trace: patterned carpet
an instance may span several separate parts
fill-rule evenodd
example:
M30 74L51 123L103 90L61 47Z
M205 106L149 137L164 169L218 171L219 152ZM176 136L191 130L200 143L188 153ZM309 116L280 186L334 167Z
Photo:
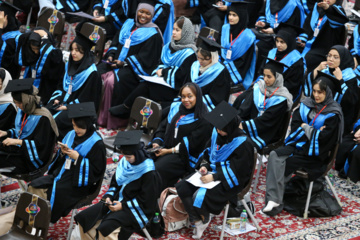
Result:
M339 216L328 218L311 218L306 220L290 214L284 211L276 217L269 217L259 212L264 203L265 185L265 168L261 173L258 188L256 194L252 194L251 198L255 205L257 211L255 215L262 230L261 232L252 232L242 235L236 237L225 234L225 239L229 240L242 239L292 239L296 240L305 239L349 239L360 235L360 185L348 184L345 180L335 177L335 187L339 194L343 205L343 212ZM2 178L2 196L6 205L13 204L17 201L20 192L15 179ZM66 239L66 234L68 229L70 218L70 213L68 217L63 218L56 224L50 227L49 232L49 239ZM213 218L202 239L219 239L220 233L219 227L222 223L223 213ZM94 203L99 201L102 195L107 191L109 183L117 165L109 158L101 193ZM192 229L183 229L176 232L168 233L160 239L191 239ZM143 238L135 234L130 239L134 240Z

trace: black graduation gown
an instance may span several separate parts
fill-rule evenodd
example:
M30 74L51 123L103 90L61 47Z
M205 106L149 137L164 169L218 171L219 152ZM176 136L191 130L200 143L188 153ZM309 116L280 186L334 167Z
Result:
M346 16L344 16L344 10L340 7L341 11L333 5L326 10L325 9L325 14L328 18L327 22L323 25L311 47L310 51L306 53L305 58L307 68L308 72L312 71L318 66L321 61L326 61L326 55L331 47L335 45L343 45L345 37L345 26L338 26L340 25L344 25L348 20ZM303 27L307 36L307 40L312 40L314 33L310 25L311 19L313 12L305 19L304 27ZM331 25L329 20L330 20L336 23Z
M89 160L88 185L79 187L79 181L83 181L84 175L80 174L80 171L85 172L85 170L81 167L84 157L80 155L77 161L77 164L72 163L70 170L65 170L60 179L56 184L55 196L55 200L52 206L51 217L51 222L56 223L60 218L68 215L77 202L84 198L86 196L94 192L97 187L96 183L99 181L106 168L106 152L104 143L100 140L95 143L91 148L91 149L85 157ZM61 154L61 149L59 149L54 158L47 175L33 180L30 185L35 188L47 189L47 200L51 200L53 189L54 180L59 174L67 157Z
M83 227L84 232L89 231L95 224L99 220L103 220L97 229L101 232L103 236L107 236L115 230L120 227L119 239L128 239L133 232L142 230L137 220L128 205L129 202L133 203L136 200L140 209L141 209L149 221L154 215L157 208L157 200L160 194L159 186L161 181L157 171L149 171L141 176L140 178L127 184L123 190L122 210L115 212L110 212L107 206L106 206L101 202L90 207L84 210L75 216L75 220ZM109 189L115 189L111 191L115 195L107 194L103 195L104 200L108 197L113 201L118 201L119 193L122 187L118 185L114 173Z
M275 104L267 108L261 116L258 116L259 112L254 102L254 90L249 91L246 97L239 107L239 115L242 120L242 126L245 131L252 141L254 147L256 147L258 151L267 145L276 141L280 138L279 132L282 127L287 116L287 100L281 100Z
M101 77L97 71L93 71L89 76L85 83L81 87L81 88L71 94L65 103L63 102L64 96L65 98L66 93L63 88L62 82L59 84L58 91L61 91L61 95L51 100L46 106L50 111L53 115L59 112L53 109L52 108L54 100L58 100L62 103L67 105L72 102L78 99L78 103L87 102L94 102L96 111L99 109L101 98L102 84ZM63 111L54 118L57 124L59 132L59 139L62 139L72 128L72 124L71 120L68 116L67 111Z
M57 10L61 10L63 12L78 12L80 11L87 12L90 6L91 1L77 0L67 1L69 0L54 0L55 4L57 3L55 2L60 2L63 7L63 8Z
M1 61L1 67L5 69L9 72L13 79L19 78L21 70L21 66L18 66L15 62L16 54L15 47L16 49L15 42L15 38L10 38L6 40L6 45ZM1 37L0 40L0 47L2 48L4 42ZM0 35L4 34L3 29L0 29Z
M250 178L254 161L254 152L252 144L248 137L242 144L235 149L227 159L225 163L229 163L229 167L223 167L220 163L216 163L216 172L213 176L215 181L222 181L218 185L211 189L207 189L200 210L199 208L195 208L198 213L211 213L216 215L220 214L227 202L239 193L247 184ZM175 185L179 196L187 204L187 198L191 197L191 202L192 204L196 195L195 193L199 188L192 185L185 179ZM201 166L205 166L210 172L211 170L209 157L210 151L210 143L207 149L205 149ZM229 171L225 168L230 168L234 174L236 179L237 179L238 185L236 185L232 182L233 186L230 186L226 176L229 176L228 172L224 173L224 170ZM239 136L244 135L240 129L231 134L232 139ZM230 181L234 181L231 177ZM221 149L222 145L218 147ZM186 177L188 178L193 175Z
M14 166L17 168L11 173L28 173L36 170L44 165L49 161L53 153L53 149L56 137L55 133L51 127L49 119L47 117L41 116L39 122L34 128L33 132L28 136L26 138L22 138L23 142L21 147L15 146L3 146L1 143L0 152L0 168L6 167L10 167ZM12 134L16 132L14 128L7 131L7 137L17 138ZM39 158L43 164L41 164L38 160ZM44 137L44 136L46 136L46 141ZM1 139L4 140L6 137ZM22 121L23 116L21 116Z
M17 112L17 111L13 104L9 104L4 111L0 116L0 130L4 130L13 128L14 127L14 123Z
M307 138L305 133L301 138L297 139L298 134L291 135L300 129L303 122L300 113L300 108L297 108L292 116L291 129L291 133L285 142L285 146L279 148L275 150L278 156L282 156L286 155L291 157L286 159L285 177L297 170L302 169L306 171L309 175L309 179L312 180L318 178L325 172L328 162L325 162L328 156L330 150L334 148L338 138L338 128L340 119L337 115L327 118L324 123L326 127L321 131L314 129L311 134L311 138L312 140L319 131L317 139L318 147L318 155L314 156L314 155L309 156L309 149L313 147L312 141ZM296 144L305 140L305 144L299 149L296 148ZM311 120L307 115L309 123ZM298 139L294 142L292 141Z
M134 56L140 64L142 68L147 74L151 75L152 71L156 68L160 58L163 44L162 39L159 33L156 33L148 39L141 43L130 47L128 52L127 57ZM138 85L140 81L140 79L127 58L125 61L127 65L119 69L115 78L114 88L112 98L112 106L116 106L122 104L126 98ZM111 47L116 47L118 50L109 50L105 56L105 60L110 56L117 60L123 47L123 46L119 41L119 31L115 36L111 45ZM104 72L103 68L106 68L105 72L109 70L109 65L104 67L105 62L100 68L100 73Z

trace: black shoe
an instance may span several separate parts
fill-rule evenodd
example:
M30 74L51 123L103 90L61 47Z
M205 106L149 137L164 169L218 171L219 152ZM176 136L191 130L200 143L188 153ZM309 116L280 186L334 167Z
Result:
M130 117L130 113L131 113L130 109L128 108L123 104L116 106L110 108L109 111L112 115L120 118L126 119Z

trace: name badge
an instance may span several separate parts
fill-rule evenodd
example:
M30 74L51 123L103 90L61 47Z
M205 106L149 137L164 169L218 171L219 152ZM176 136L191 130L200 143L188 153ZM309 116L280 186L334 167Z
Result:
M231 50L227 50L226 57L227 59L231 59L232 53L232 51Z
M70 170L72 161L70 160L72 159L67 158L65 164L65 168L66 170Z
M274 28L277 28L279 25L280 24L276 22L275 24L274 22Z
M32 69L32 78L36 78L36 70L34 69Z
M72 85L70 83L68 90L68 91L69 96L72 92Z
M105 9L108 7L109 1L110 0L106 0L103 6L104 10Z
M313 36L316 37L317 37L317 36L319 33L319 28L315 28Z
M126 48L130 48L131 41L130 38L128 39L126 39L124 46Z
M259 116L262 116L264 112L264 110L261 110L259 114Z
M175 140L177 137L178 132L178 128L176 126L174 136Z

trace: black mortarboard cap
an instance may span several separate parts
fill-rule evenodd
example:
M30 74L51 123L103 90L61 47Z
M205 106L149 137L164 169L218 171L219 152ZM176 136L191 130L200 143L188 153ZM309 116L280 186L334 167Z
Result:
M318 71L318 75L317 75L316 79L320 79L325 81L329 87L333 92L341 92L341 84L339 80L333 76L330 75L320 71Z
M228 125L238 114L237 110L224 101L223 101L217 105L211 112L206 114L204 117L207 121L211 123L214 127L220 130L224 129L224 127Z
M267 58L268 61L267 62L264 67L264 69L268 69L269 68L273 70L278 73L281 73L282 74L284 70L284 68L288 68L290 67L280 62L270 58Z
M136 150L140 149L141 145L140 142L142 135L143 131L141 130L133 130L129 131L122 131L118 133L115 139L114 144L115 146L119 148L124 155L132 155Z
M6 93L11 92L21 92L29 94L32 94L33 92L33 86L34 78L28 78L24 79L15 79L11 81L9 81L7 86L4 92Z
M240 13L249 11L248 10L248 4L251 4L252 2L243 1L235 0L226 0L224 1L229 2L232 4L228 7L228 11L232 11L234 12L241 17L240 15L241 15Z
M208 51L213 52L220 50L223 47L215 41L205 37L201 36L199 36L202 41L201 40L200 48L201 48Z
M74 40L74 41L83 47L85 51L90 51L92 47L96 45L96 42L90 39L91 36L87 36L83 35L79 30L77 33L76 31L76 36Z
M68 116L70 118L89 117L94 117L98 116L96 114L95 106L93 102L86 102L82 103L76 104L71 104L67 106Z
M15 16L15 15L19 10L20 12L24 11L19 8L7 2L1 0L0 3L0 11L4 11L6 16L10 14L14 16Z
M297 26L289 24L282 22L281 22L278 27L274 29L274 31L276 35L276 37L284 38L283 36L285 35L290 37L294 39L302 33L304 33L304 30L301 28Z

